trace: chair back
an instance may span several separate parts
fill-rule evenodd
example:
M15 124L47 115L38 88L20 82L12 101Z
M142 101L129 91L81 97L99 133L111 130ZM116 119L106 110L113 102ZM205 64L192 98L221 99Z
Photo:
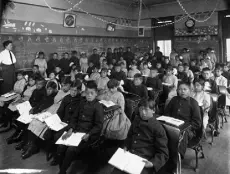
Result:
M175 171L177 168L178 151L179 142L180 130L177 128L166 124L162 124L166 132L166 133L168 140L169 159L168 160L165 166L164 165L165 170L169 171Z

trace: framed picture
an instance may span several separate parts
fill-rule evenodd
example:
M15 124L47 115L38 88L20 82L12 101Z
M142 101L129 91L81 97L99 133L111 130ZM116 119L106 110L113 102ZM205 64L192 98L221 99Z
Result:
M138 36L140 37L144 37L144 27L139 27L138 30Z
M115 31L115 27L117 27L113 24L109 24L111 23L107 24L106 31L113 32Z
M64 16L64 25L63 23L64 27L69 28L75 28L76 26L76 15L67 13L65 13Z

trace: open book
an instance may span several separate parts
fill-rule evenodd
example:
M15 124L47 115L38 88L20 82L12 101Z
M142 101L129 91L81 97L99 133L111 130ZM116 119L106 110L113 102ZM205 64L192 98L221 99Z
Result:
M80 143L82 139L82 137L86 134L84 133L77 133L79 132L75 133L71 133L73 134L68 138L66 140L62 140L62 137L65 133L66 133L68 132L64 132L63 135L59 138L55 144L59 144L69 146L75 146L77 147Z
M20 115L17 119L17 121L18 121L25 124L29 124L33 119L34 118L33 115L29 114L22 114L24 115Z
M7 93L1 96L7 98L12 96L17 94L14 92L11 92Z
M149 87L147 87L148 92L149 91L153 90L153 88Z
M98 102L100 103L107 107L107 108L115 105L116 104L111 101L102 100Z
M26 101L26 102L21 103L17 105L16 106L17 110L19 111L20 115L27 114L29 115L29 112L32 108L29 102L30 101Z
M45 122L49 128L55 131L59 131L60 130L67 126L68 124L65 123L61 121L61 120L57 114L53 115L45 119Z
M125 172L129 174L141 174L142 171L145 165L144 159L145 161L145 159L138 156L127 151L122 150L124 149L119 148L118 149L109 161L109 165L110 164L120 170Z
M158 121L162 121L167 123L173 126L179 127L180 126L184 124L184 121L182 120L176 119L171 117L165 116L161 116L157 118Z
M34 118L42 122L46 121L44 120L46 119L52 115L52 114L48 112L44 112L42 113L41 113L34 115Z

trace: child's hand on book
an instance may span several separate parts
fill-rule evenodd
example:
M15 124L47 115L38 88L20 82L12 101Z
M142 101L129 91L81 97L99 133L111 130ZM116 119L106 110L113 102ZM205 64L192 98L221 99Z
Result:
M87 141L88 141L89 137L89 134L85 134L82 138L82 140Z
M62 140L65 140L69 138L72 134L72 130L70 129L69 131L62 136Z
M152 168L153 166L152 162L151 162L147 160L142 161L145 162L145 168Z

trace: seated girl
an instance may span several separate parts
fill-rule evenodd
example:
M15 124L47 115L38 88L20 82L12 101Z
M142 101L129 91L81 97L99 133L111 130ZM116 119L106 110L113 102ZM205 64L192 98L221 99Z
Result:
M16 107L17 104L22 103L26 101L30 101L29 100L33 92L36 88L36 77L35 75L31 75L30 77L29 75L28 82L28 83L25 88L23 94L19 96L11 103L10 104L8 108L12 111L16 111L17 110Z
M134 78L134 75L137 74L141 73L137 68L136 62L135 64L134 62L131 66L131 68L128 72L128 78Z
M47 80L46 89L47 87L47 86L51 81L56 83L57 85L57 89L60 89L60 85L58 79L56 77L55 72L50 72L49 77L48 79L47 77L48 82ZM61 78L60 83L62 80ZM63 78L64 78L64 77L63 76Z
M122 93L118 91L117 90L119 86L119 81L115 80L116 79L111 79L107 84L108 90L107 92L99 96L98 97L99 100L102 100L111 101L116 104L120 106L123 111L124 111L125 105L125 101L124 97Z
M192 93L192 97L197 101L199 106L202 108L203 114L203 124L204 130L205 132L208 122L209 118L208 114L211 104L211 100L210 95L206 93L203 89L204 89L204 85L205 81L201 79L200 80L196 80L194 83L194 92Z
M99 79L98 77L97 84L98 90L101 95L107 88L107 84L109 80L109 78L107 76L108 70L104 68L101 70L101 75Z
M28 130L25 134L26 138L29 143L29 144L27 148L22 154L22 159L25 159L29 157L38 152L39 149L37 145L36 144L37 140L37 136L39 136L42 132L40 125L38 124L36 119L35 119L29 124L28 129ZM55 82L51 82L47 85L46 89L46 93L45 97L30 110L30 114L34 114L32 115L38 114L42 112L54 104L54 99L57 94L57 85Z

